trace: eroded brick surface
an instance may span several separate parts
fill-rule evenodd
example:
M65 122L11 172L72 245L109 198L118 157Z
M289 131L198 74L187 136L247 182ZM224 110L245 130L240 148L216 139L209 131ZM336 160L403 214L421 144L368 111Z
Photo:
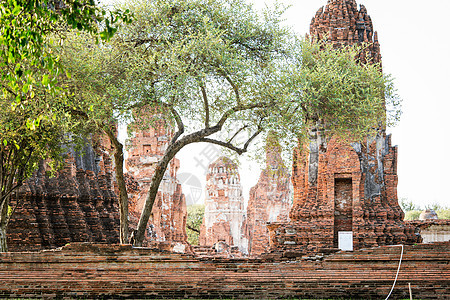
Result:
M12 199L12 207L18 202L18 206L8 227L8 246L11 251L18 251L48 249L62 246L70 242L82 242L90 241L94 242L117 243L119 239L119 220L117 199L114 188L113 164L109 155L111 148L106 139L95 138L93 143L87 143L80 153L69 147L65 167L53 177L48 177L46 164L42 162L39 168Z
M291 177L287 168L285 167L281 157L281 148L273 135L268 142L266 147L266 167L261 173L257 185L251 188L247 210L247 236L249 240L249 254L254 255L259 255L269 251L269 232L267 228L267 223L280 222L285 222L289 221L289 213L291 206L291 185L290 181Z
M415 234L414 227L403 221L404 214L398 204L397 193L397 147L391 145L391 138L382 130L375 136L367 138L364 142L352 144L325 136L320 130L314 129L311 133L310 144L301 146L294 152L293 175L292 180L294 188L294 203L290 215L292 223L277 223L269 225L271 237L271 251L317 252L326 249L332 250L339 246L338 237L340 232L351 231L353 238L353 248L357 249L385 245L420 242L420 236ZM368 53L371 62L382 62L376 33L374 33L371 18L362 4L359 11L355 0L330 0L326 6L317 12L311 23L310 34L313 39L319 39L327 35L327 42L339 47L356 43L369 42Z
M258 259L230 259L200 260L188 255L169 253L160 249L132 248L126 245L122 246L78 244L72 244L59 250L31 253L0 253L0 297L21 298L48 297L89 298L180 299L192 298L213 299L323 299L384 299L388 294L394 281L399 263L401 248L396 246L387 246L350 252L343 252L323 257L305 257L298 259L269 257ZM409 299L408 283L411 283L413 299L450 299L449 243L442 243L405 246L402 262L397 282L391 296L392 299Z

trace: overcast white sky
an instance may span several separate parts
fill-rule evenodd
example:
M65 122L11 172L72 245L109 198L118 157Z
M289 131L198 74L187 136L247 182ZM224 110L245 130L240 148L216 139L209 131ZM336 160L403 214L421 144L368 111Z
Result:
M448 90L450 83L450 28L448 24L449 0L430 0L426 1L408 0L357 0L358 4L365 5L372 20L380 41L384 72L394 75L398 91L403 100L403 115L398 127L387 129L393 134L392 142L399 147L398 160L398 171L399 179L398 190L399 198L405 197L422 206L436 202L445 205L450 205L450 195L447 184L450 188L450 160L449 145L450 130L449 119L450 98ZM287 25L292 27L298 34L303 35L308 32L311 19L319 8L327 3L327 0L283 0L279 2L293 5L285 15ZM208 150L206 145L193 145L182 150L177 156L181 162L180 173L184 179L192 174L204 187L205 174L204 169L199 165L198 159L206 165L208 160L201 150ZM248 191L257 182L260 170L257 164L243 160L240 167L241 179L244 190L244 196L248 200ZM183 184L183 191L189 196L199 183ZM270 3L274 1L254 0L255 7L263 7L265 2Z

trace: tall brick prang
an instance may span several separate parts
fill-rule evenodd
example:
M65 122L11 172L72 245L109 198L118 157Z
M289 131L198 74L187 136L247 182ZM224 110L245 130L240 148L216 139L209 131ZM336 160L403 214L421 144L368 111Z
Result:
M278 222L289 222L289 212L291 208L291 177L288 170L285 166L281 157L281 148L277 140L275 135L269 133L266 145L266 168L262 171L259 179L257 185L251 188L247 210L247 236L249 240L249 254L254 255L259 255L269 251L269 231L267 227L267 223Z
M404 213L398 204L397 193L397 146L391 146L391 137L385 134L385 130L381 128L376 136L367 137L365 141L358 143L352 143L328 136L319 127L311 129L309 145L299 145L294 155L293 169L294 203L290 215L292 222L271 224L269 228L271 233L271 249L302 252L321 252L339 248L348 250L398 244L412 244L420 241L420 236L416 235L414 227L403 222ZM358 11L355 0L329 0L325 8L321 8L311 22L310 35L314 39L327 37L327 42L333 44L336 48L357 43L369 43L368 52L370 60L362 60L366 62L382 62L376 33L374 33L371 19L362 5Z
M130 222L132 227L137 225L150 185L157 164L164 154L172 135L170 127L166 126L164 122L161 122L144 130L139 130L135 131L134 136L129 139L128 143L130 147L126 161L129 196L130 198ZM156 241L179 242L183 244L187 244L186 225L187 212L185 198L184 194L182 193L181 186L177 178L177 174L179 167L179 160L174 158L170 163L168 168L160 185L159 191L152 210L152 218L149 223L147 234L147 241Z
M218 242L224 242L230 246L234 247L238 247L241 252L246 254L248 251L248 241L245 235L245 218L244 199L242 195L242 188L237 165L230 159L226 157L219 157L217 160L210 164L207 176L205 203L205 213L203 222L201 226L199 242L201 246L212 246Z
M355 44L365 43L367 47L363 54L362 52L360 58L365 62L367 58L372 62L377 63L381 63L381 55L377 32L373 28L371 17L368 15L367 10L364 5L360 5L359 11L355 0L328 0L327 6L320 8L312 19L310 26L310 37L314 40L321 40L326 38L327 42L332 44L337 48Z

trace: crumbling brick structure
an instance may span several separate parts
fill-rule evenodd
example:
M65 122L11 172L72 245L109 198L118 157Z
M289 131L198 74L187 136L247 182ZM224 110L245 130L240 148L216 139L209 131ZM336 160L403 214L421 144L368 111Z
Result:
M19 204L8 227L8 244L11 251L35 250L56 248L71 242L119 243L119 225L118 192L114 172L114 164L110 156L112 149L109 140L104 137L94 136L79 153L69 146L65 167L53 177L48 177L46 164L43 162L37 171L12 198L12 205ZM153 172L155 164L163 154L170 138L170 131L158 126L157 130L151 128L147 131L140 131L132 138L129 158L126 162L129 171L126 175L127 187L130 198L130 220L132 226L137 224ZM185 200L179 183L176 178L176 173L179 167L179 161L175 158L171 163L161 184L160 191L154 205L153 216L147 235L154 241L181 242L172 245L182 252L188 248L185 227L187 214Z
M251 188L247 210L247 235L249 242L249 254L254 255L259 255L269 251L269 232L267 226L268 222L289 222L289 212L291 208L291 177L288 170L285 166L281 157L281 148L275 136L269 133L266 148L266 168L262 171L259 179L257 185Z
M71 242L92 242L119 243L119 219L117 198L114 189L113 163L108 153L111 149L110 145L106 139L95 138L93 143L86 142L85 146L80 153L69 147L65 167L53 177L48 177L46 164L42 162L39 168L12 197L12 206L18 205L8 227L8 246L10 251L28 251L53 248L59 247Z
M428 219L424 220L414 220L406 221L406 223L411 225L416 228L416 232L420 233L424 243L445 242L450 241L450 219Z
M311 133L310 144L301 146L295 151L293 169L294 203L290 215L292 221L288 224L277 223L270 225L272 250L292 250L302 252L314 252L337 248L346 249L358 249L383 245L404 244L418 242L420 238L414 232L414 227L406 224L403 220L404 214L398 204L397 195L397 147L391 146L391 140L382 129L376 136L367 138L364 142L352 144L325 136L321 130L313 129ZM325 8L321 8L311 22L310 34L313 39L327 36L327 41L339 47L356 43L367 42L371 43L368 54L374 62L380 62L381 58L376 34L366 10L362 4L358 11L355 0L329 0Z
M161 123L144 130L139 130L135 132L133 137L129 139L128 143L130 147L126 161L128 187L130 202L130 222L132 227L136 227L144 204L157 163L161 159L164 154L172 135L171 128ZM152 210L152 218L149 223L147 234L147 241L158 241L179 242L183 244L187 244L186 225L187 213L185 197L182 192L181 185L177 178L177 174L179 167L179 160L174 158L170 163L168 168L160 185L159 191Z
M219 258L208 260L200 259L184 254L168 253L162 248L153 249L133 248L129 245L70 244L61 249L34 253L0 253L0 298L117 299L282 299L385 299L391 289L398 269L401 247L387 246L361 250L350 253L343 252L321 257L309 257L294 260L286 258L237 259ZM390 299L409 299L410 287L414 299L450 299L449 242L442 243L405 246L400 271Z
M334 48L338 48L349 45L365 43L367 47L365 51L361 53L360 59L363 61L369 60L374 63L381 63L381 55L377 32L373 28L371 17L368 15L367 10L364 5L360 5L359 11L355 0L328 0L327 5L318 10L310 25L310 37L314 40L318 41L326 38L327 42L333 44Z
M209 165L206 188L205 205L205 213L203 222L201 226L199 240L200 246L212 246L218 242L224 242L232 247L238 247L242 253L247 253L248 245L248 241L245 236L245 220L244 199L242 195L242 189L237 165L230 159L226 157L220 157Z

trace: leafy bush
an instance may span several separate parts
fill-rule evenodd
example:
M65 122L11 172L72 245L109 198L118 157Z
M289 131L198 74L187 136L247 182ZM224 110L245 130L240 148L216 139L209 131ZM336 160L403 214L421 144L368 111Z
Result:
M412 202L413 201L406 199L408 198L401 198L399 201L399 205L400 205L402 209L405 213L411 211L420 210L420 207Z
M411 210L406 212L405 213L405 218L403 219L408 220L418 220L420 215L422 211L420 210Z
M437 214L439 219L450 219L450 209L446 208L448 209L443 209L436 211Z
M199 243L199 237L200 227L203 221L205 206L203 205L191 205L187 207L187 220L186 231L188 239L188 242L192 245L198 245Z

